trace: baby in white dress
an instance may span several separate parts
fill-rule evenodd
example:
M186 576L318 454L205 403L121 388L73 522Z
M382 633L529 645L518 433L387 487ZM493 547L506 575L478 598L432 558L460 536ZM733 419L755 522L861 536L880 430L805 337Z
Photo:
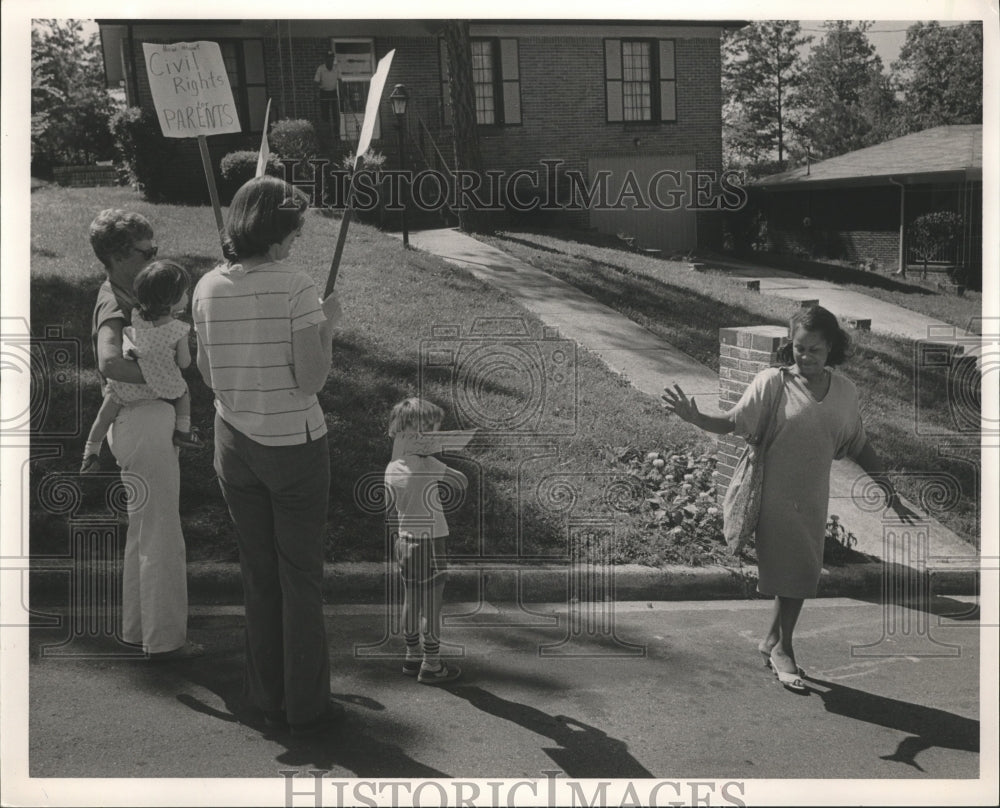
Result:
M126 355L135 355L145 380L145 384L134 384L111 380L106 381L103 402L88 435L81 472L90 473L100 470L99 452L103 441L123 405L141 400L160 399L171 401L175 409L174 445L200 449L204 442L191 428L190 395L181 370L189 366L192 360L188 339L190 324L176 318L188 307L190 279L185 269L172 261L161 260L151 264L138 274L135 281L135 292L139 305L131 313L131 325L123 329L123 345Z

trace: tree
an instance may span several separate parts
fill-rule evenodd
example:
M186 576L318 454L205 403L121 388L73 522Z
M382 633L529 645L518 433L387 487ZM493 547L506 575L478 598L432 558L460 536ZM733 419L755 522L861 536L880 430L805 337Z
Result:
M748 161L752 164L770 160L775 156L782 166L787 155L790 119L795 111L788 101L802 81L803 69L799 48L812 40L812 36L802 36L799 22L786 20L755 22L726 34L723 43L723 67L722 82L724 103L723 120L725 141L730 163Z
M953 249L958 242L961 232L962 220L956 213L949 211L935 211L918 216L910 225L909 236L911 247L923 263L922 277L926 278L928 261L941 254L947 253Z
M483 162L479 144L479 133L477 124L471 41L468 20L448 20L444 28L444 38L447 44L450 94L456 169L483 173ZM461 229L474 232L490 232L493 228L492 218L488 212L470 208L457 212Z
M40 19L33 22L31 42L32 54L32 160L35 168L44 171L54 165L92 162L113 157L113 142L109 127L109 119L114 110L114 102L105 87L101 52L96 33L85 37L81 20Z
M906 38L898 59L892 66L898 87L903 97L901 115L904 133L949 124L981 124L983 119L983 34L981 21L974 21L955 26L943 27L936 22L918 22L907 29Z
M872 23L863 21L854 26L850 20L824 22L826 32L807 60L802 81L794 101L804 110L803 118L797 127L797 133L813 159L825 159L881 142L893 135L896 103L881 61L866 34Z

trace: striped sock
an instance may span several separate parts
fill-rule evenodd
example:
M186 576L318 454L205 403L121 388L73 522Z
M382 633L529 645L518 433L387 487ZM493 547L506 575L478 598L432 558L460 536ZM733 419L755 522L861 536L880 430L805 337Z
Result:
M407 658L418 657L420 656L420 639L418 633L409 634L404 632L404 640L406 648L406 654Z
M437 671L440 667L440 659L439 654L440 648L440 644L439 640L425 636L423 642L423 666L428 669Z

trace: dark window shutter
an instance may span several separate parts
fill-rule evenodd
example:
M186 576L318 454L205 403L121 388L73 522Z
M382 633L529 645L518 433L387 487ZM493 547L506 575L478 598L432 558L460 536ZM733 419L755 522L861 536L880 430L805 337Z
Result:
M505 124L522 124L521 107L519 61L518 43L517 39L500 39L501 60L502 96L502 104Z
M612 122L619 122L623 120L622 75L621 41L616 39L608 39L604 41L607 121Z
M676 80L675 57L675 40L659 40L659 97L660 119L664 121L676 121Z

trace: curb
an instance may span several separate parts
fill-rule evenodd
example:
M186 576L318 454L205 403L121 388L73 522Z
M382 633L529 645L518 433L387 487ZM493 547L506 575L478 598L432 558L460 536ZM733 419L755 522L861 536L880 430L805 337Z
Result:
M598 573L588 567L586 575L576 574L565 564L468 563L452 562L449 567L448 599L489 602L554 603L579 600L654 601L757 599L757 567L730 568L717 566L652 568L639 565L618 565ZM922 569L873 562L824 567L818 597L845 597L882 600L883 591L906 591L915 599L935 595L977 595L979 574L974 569ZM61 559L58 563L32 566L30 577L32 606L80 603L88 593L118 591L119 566L90 564L80 567L84 575L75 575L73 562ZM398 579L394 567L378 562L340 562L325 565L323 589L326 604L380 604L398 599L393 586ZM191 605L242 605L243 591L238 563L192 562L188 564L188 595ZM94 586L95 581L105 582L109 586ZM902 590L897 585L905 580L907 586ZM106 578L115 577L113 588ZM74 586L74 578L85 583Z

